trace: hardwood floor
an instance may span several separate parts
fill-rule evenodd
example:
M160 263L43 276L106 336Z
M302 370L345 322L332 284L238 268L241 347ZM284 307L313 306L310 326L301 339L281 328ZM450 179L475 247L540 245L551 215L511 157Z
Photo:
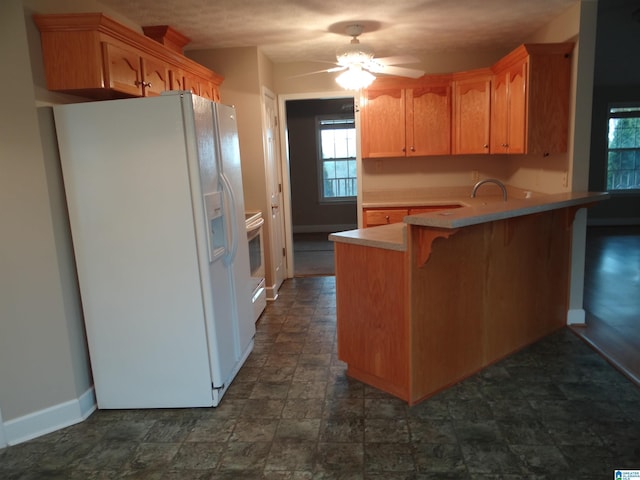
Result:
M587 314L586 325L572 328L575 332L632 380L640 386L640 226L630 227L589 227L587 234L584 303Z

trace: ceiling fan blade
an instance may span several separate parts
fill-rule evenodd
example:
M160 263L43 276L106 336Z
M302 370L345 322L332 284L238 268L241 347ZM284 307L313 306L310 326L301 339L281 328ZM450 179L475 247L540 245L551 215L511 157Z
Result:
M419 63L419 59L413 56L409 55L400 55L396 56L392 56L388 57L376 58L375 61L385 65L395 65L406 64Z
M404 77L414 78L418 78L424 75L426 73L421 70L388 65L384 65L382 69L380 69L379 73Z
M340 71L344 70L349 67L344 66L346 67L335 67L327 69L320 70L303 73L289 76L288 78L295 78L313 75L323 73L331 73Z

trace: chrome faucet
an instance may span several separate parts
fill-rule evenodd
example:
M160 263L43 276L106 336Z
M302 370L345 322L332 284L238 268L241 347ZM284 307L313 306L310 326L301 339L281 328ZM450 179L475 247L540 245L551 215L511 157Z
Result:
M503 196L503 201L507 202L507 191L505 185L501 181L496 179L489 178L480 181L475 184L471 194L471 198L475 198L478 189L482 184L487 183L493 183L497 185L501 188Z

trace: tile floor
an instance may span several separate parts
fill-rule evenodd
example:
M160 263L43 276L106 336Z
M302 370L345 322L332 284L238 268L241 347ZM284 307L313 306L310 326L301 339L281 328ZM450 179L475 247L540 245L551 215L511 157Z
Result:
M334 258L334 246L333 242L328 240L329 232L320 232L316 233L293 233L294 262L294 277L311 276L323 276L335 274Z
M345 377L345 365L336 358L334 277L307 277L288 280L283 286L279 300L269 306L259 322L255 349L218 408L167 410L98 411L82 423L0 451L0 477L4 480L62 479L67 480L144 479L387 480L466 479L611 479L615 468L640 469L640 390L566 329L514 355L411 409L399 400Z

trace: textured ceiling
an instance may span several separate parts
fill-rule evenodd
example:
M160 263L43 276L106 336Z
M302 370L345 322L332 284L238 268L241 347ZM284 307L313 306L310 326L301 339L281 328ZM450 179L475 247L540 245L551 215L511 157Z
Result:
M359 39L373 48L377 57L410 54L422 59L431 52L466 49L510 49L523 42L528 36L575 4L579 0L99 0L104 4L141 26L156 25L169 25L193 40L184 50L233 47L258 46L273 62L306 61L335 61L335 48L348 43L349 38L345 33L345 26L355 22L364 24L366 30Z

